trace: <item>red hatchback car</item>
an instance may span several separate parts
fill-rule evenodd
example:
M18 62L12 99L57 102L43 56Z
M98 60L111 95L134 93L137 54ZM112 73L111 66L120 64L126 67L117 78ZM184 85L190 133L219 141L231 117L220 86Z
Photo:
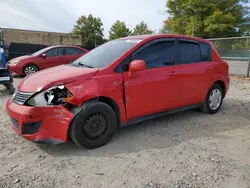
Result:
M229 82L228 64L222 60L212 43L203 39L178 35L158 34L160 35L139 36L123 38L108 42L96 48L70 64L59 66L38 72L23 79L18 86L14 95L7 100L6 105L7 112L11 118L13 130L27 139L35 142L55 144L65 142L70 138L80 147L97 148L107 143L114 133L117 127L122 127L163 115L193 108L201 108L205 113L215 114L220 108L228 90Z
M14 73L18 75L29 75L38 71L41 70L52 67L60 65L67 64L77 59L88 52L88 50L80 47L76 46L58 45L60 46L51 46L40 50L33 54L18 57L11 60L7 63L7 68L11 71L9 72Z

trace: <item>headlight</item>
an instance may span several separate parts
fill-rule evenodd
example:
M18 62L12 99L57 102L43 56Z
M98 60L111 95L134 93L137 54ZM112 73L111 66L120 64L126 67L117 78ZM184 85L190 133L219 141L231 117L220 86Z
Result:
M13 60L15 61L10 61L10 64L16 65L17 64L21 61L19 60Z
M46 106L57 105L61 105L65 103L65 99L72 97L72 93L64 86L63 85L61 86L56 86L36 94L25 103L32 106Z

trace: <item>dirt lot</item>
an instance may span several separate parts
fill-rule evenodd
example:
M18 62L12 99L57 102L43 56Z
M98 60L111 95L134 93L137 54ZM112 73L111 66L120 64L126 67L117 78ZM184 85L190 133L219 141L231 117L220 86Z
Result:
M85 187L130 188L135 187L152 188L220 187L230 188L243 187L250 187L250 110L250 81L242 78L232 77L230 91L219 113L215 115L207 115L195 110L164 117L156 120L118 130L113 140L103 147L95 150L87 150L79 148L70 142L66 144L54 146L44 145L37 145L25 140L19 136L11 129L9 120L4 109L4 103L8 94L0 85L0 120L1 124L0 135L0 188L14 187L41 187L45 188L64 187Z

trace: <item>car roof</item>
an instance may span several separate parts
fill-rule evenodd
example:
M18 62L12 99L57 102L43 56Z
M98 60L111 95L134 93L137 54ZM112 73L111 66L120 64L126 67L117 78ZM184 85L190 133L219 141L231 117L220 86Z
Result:
M81 48L81 47L74 45L54 45L49 47L52 47L50 48L61 47L72 47Z
M205 39L192 36L183 35L177 34L149 34L145 35L141 35L133 36L128 36L120 39L133 40L131 39L140 40L154 39L163 37L168 38L181 38L185 39L194 40L201 42L203 42L209 44L210 44L210 41L209 41Z

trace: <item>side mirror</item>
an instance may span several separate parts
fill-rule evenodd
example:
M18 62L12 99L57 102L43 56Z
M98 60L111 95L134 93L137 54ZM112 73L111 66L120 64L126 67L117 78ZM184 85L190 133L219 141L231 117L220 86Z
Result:
M144 60L135 60L131 62L129 66L129 72L134 73L132 72L142 71L146 69L146 64Z
M41 53L41 57L45 58L47 56L44 52L42 55Z

